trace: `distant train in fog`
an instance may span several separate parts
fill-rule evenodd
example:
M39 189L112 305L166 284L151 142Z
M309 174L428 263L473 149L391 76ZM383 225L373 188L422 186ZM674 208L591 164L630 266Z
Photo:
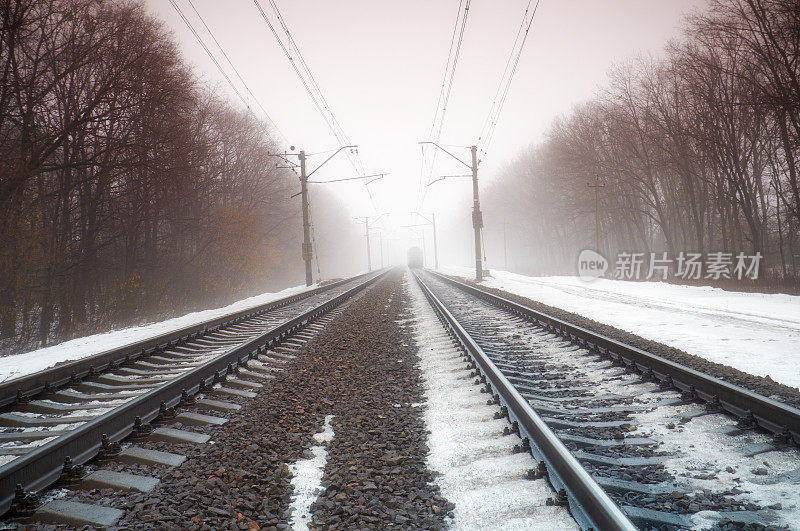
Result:
M413 247L408 250L408 266L411 268L423 268L423 254L422 250L418 247Z

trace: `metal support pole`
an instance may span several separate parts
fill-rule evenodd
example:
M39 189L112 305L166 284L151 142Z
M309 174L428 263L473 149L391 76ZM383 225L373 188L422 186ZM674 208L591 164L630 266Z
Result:
M596 252L601 254L600 247L600 233L599 210L599 189L605 186L599 183L599 177L597 174L595 177L595 185L590 184L588 185L590 188L594 188L595 198L595 211L596 241Z
M434 244L434 249L435 269L437 270L439 269L438 256L438 250L437 237L435 217L435 213L432 213L433 238Z
M595 195L596 217L595 221L596 229L596 248L598 253L600 252L599 221L599 186L594 186Z
M473 214L472 212L474 233L475 251L476 281L482 281L483 269L481 255L481 229L483 226L482 214L480 208L478 184L478 173L477 150L477 146L471 146L472 164L473 193L474 199Z
M306 173L306 155L304 151L300 151L299 158L300 164L301 202L302 206L303 232L302 257L304 261L306 286L311 286L313 282L312 273L312 248L310 234L309 205L308 196L308 177Z
M421 234L422 238L423 262L423 267L426 267L427 259L426 261L427 250L426 245L425 232L424 227L422 227Z
M366 232L366 244L367 250L368 268L369 273L372 271L371 260L370 240L369 227L369 219L368 216L365 220Z
M471 155L471 165L463 161L435 142L429 141L424 141L419 144L432 144L463 165L471 169L471 175L473 182L473 190L474 204L472 214L474 232L475 248L476 281L481 281L483 276L481 233L483 226L482 214L480 208L478 184L478 169L477 146L473 145L470 147ZM445 176L430 182L428 186L440 180L449 178ZM451 176L454 177L461 177L463 176ZM465 174L463 177L469 177Z
M381 263L381 268L385 268L384 261L384 249L382 236L383 232L379 232L380 255Z

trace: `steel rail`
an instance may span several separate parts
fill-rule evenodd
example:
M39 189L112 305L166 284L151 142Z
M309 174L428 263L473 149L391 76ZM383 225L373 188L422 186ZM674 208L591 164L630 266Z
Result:
M719 410L723 410L750 423L753 427L758 426L779 436L786 442L800 443L800 409L782 403L749 390L584 328L572 324L568 322L436 272L427 271L431 274L458 288L525 319L534 322L567 339L624 364L630 369L647 375L656 382L671 386Z
M516 423L521 437L529 439L531 451L536 459L546 463L548 478L556 490L564 489L572 515L583 529L608 530L633 530L637 529L617 505L586 471L541 418L495 365L415 271L414 276L443 323L474 361L478 369L506 409L510 421Z
M224 379L229 373L302 327L338 306L385 275L387 270L363 281L341 294L240 345L234 347L203 364L86 423L78 428L0 467L0 516L9 510L17 484L22 485L26 491L38 491L50 485L60 477L65 458L69 457L76 464L85 463L98 454L104 433L112 441L119 441L132 433L137 416L144 424L158 418L162 403L167 407L172 407L180 403L183 390L190 394L198 393L202 386Z
M76 360L0 383L0 407L10 405L20 398L29 398L49 388L54 389L97 372L101 372L117 364L129 362L159 352L157 351L194 339L203 334L217 330L286 306L324 292L365 276L358 275L273 301L175 330Z

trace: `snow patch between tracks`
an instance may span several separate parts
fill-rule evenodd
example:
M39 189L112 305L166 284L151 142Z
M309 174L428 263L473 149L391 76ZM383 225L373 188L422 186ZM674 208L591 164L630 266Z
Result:
M293 530L308 530L308 524L311 520L311 505L317 498L322 488L321 483L328 456L326 444L333 439L334 433L331 423L333 416L329 415L325 417L323 431L315 434L314 439L320 444L313 446L310 450L312 457L295 462L289 466L292 476L291 483L294 489L290 509L292 514L290 525Z
M459 350L454 346L417 284L406 276L405 287L411 298L413 312L416 317L412 325L419 351L420 365L424 376L427 405L424 417L430 431L428 465L438 476L436 481L444 497L455 504L454 519L451 523L454 529L540 529L557 530L578 528L565 508L546 506L546 499L555 495L545 480L525 480L526 471L537 464L528 453L513 454L513 446L521 443L519 436L502 436L507 420L492 418L498 407L485 405L489 395L480 393L479 386L474 385Z

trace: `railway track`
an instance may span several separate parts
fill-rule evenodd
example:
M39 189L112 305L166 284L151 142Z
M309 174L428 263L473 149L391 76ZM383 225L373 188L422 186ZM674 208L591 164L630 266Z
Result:
M800 411L775 401L541 313L438 274L420 270L415 275L432 306L467 353L476 378L491 392L540 465L529 473L534 478L546 475L582 528L608 529L753 528L791 528L800 518L798 491L800 484L800 458L796 448L800 435Z
M224 402L212 399L210 395L246 397L259 385L252 380L265 377L307 339L306 326L313 330L317 321L326 320L341 306L383 275L379 272L337 282L277 301L209 321L0 384L0 516L6 513L29 517L35 505L35 494L60 480L75 481L81 477L81 465L96 457L120 454L118 442L130 436L141 437L154 434L150 421L175 418L175 406L190 405L212 411L228 408ZM183 420L187 423L203 418L191 413Z

